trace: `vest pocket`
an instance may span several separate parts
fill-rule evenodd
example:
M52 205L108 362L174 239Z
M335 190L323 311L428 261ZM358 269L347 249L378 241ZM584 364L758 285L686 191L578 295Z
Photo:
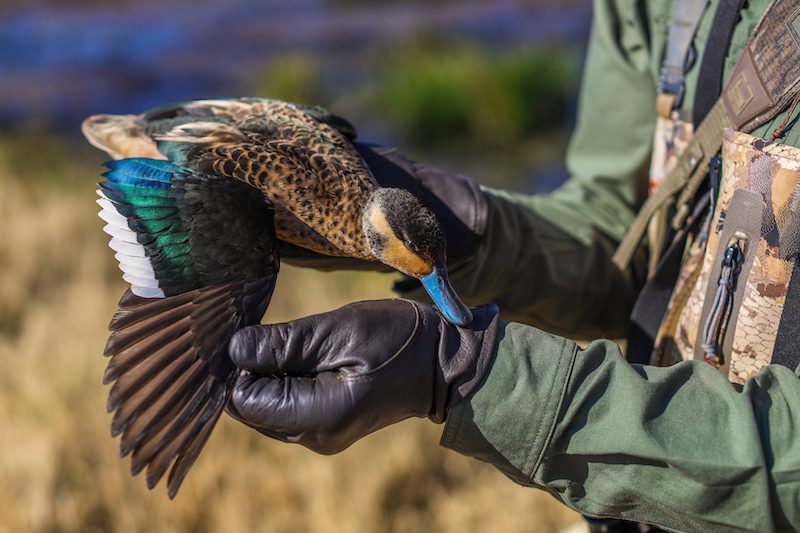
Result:
M788 289L800 243L800 150L766 141L740 132L726 131L722 151L722 178L714 213L710 218L707 240L697 239L688 254L667 312L666 327L662 326L652 361L657 364L667 364L684 359L704 360L719 367L732 382L743 383L771 361Z
M734 305L735 292L739 275L744 257L744 249L746 249L746 239L737 239L725 249L720 276L709 313L704 321L701 347L704 353L704 360L718 367L724 360L721 351L721 346L725 336Z
M708 276L708 283L705 289L702 311L698 321L697 340L693 352L693 359L704 360L721 368L724 372L728 370L734 334L749 275L757 253L764 210L764 202L761 195L752 191L741 189L735 191L725 211L724 224L720 226L718 236L715 240L718 244Z

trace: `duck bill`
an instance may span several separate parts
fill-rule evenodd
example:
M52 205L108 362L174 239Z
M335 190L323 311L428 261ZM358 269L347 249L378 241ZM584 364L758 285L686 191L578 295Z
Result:
M436 267L430 274L421 277L420 280L429 295L446 319L451 323L457 326L467 326L472 320L472 314L470 310L459 298L451 286L445 269Z

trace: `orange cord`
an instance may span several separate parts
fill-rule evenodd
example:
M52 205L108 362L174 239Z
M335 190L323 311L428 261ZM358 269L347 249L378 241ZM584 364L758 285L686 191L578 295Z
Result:
M769 141L773 141L777 139L782 137L786 132L785 130L790 121L791 118L794 113L795 109L800 101L800 93L794 98L794 99L783 121L779 127L775 131L774 129Z

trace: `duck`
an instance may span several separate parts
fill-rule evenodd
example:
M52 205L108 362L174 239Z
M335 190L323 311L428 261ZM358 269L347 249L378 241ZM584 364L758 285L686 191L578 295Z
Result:
M279 245L280 241L320 254L375 261L420 281L444 317L455 326L468 326L473 316L452 288L447 275L445 238L436 216L405 189L380 187L352 143L358 134L348 121L321 108L262 98L225 98L168 104L137 115L92 115L81 126L87 141L111 157L98 189L100 217L128 287L109 326L111 332L103 353L110 358L103 379L110 387L107 409L114 414L111 426L112 436L120 436L120 456L130 456L133 476L146 469L146 483L152 490L167 473L167 492L173 499L224 410L238 372L226 354L229 340L239 328L259 323L267 309L280 268Z

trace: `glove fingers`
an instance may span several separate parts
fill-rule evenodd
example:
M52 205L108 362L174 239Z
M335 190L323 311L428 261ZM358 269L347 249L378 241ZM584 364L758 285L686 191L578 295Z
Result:
M231 416L270 437L286 442L297 443L323 454L334 454L344 449L365 433L352 432L354 392L348 384L331 373L322 373L317 378L289 377L282 379L244 375L238 377L227 409Z
M229 356L237 367L258 375L291 374L312 375L316 373L318 361L310 350L305 349L304 342L308 336L297 330L307 329L306 318L291 323L268 325L256 325L241 329L232 338L229 345Z
M283 324L250 326L242 329L235 334L229 343L229 356L237 367L262 376L276 375L311 376L348 367L369 366L369 354L395 351L415 333L419 309L409 301L399 300L384 300L351 304L338 310L307 317ZM373 335L377 327L383 331L383 335Z
M303 433L308 429L308 425L313 416L309 416L315 409L314 379L288 377L283 379L250 375L242 375L237 378L228 406L230 414L235 418L274 438L288 442L296 442Z

